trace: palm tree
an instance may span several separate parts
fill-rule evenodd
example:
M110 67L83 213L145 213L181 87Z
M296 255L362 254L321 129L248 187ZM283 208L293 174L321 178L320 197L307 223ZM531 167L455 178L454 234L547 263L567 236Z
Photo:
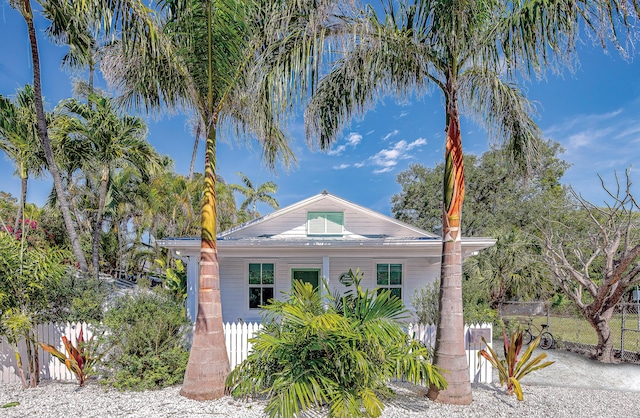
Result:
M144 176L155 171L159 166L159 158L152 146L146 140L146 126L140 118L128 116L119 116L109 99L95 94L89 94L88 99L88 104L81 103L74 99L63 102L62 107L68 116L57 128L60 135L75 137L90 153L90 159L84 163L84 171L97 170L99 196L93 230L92 253L92 263L94 274L99 275L99 247L102 228L104 211L109 184L113 173L126 165L134 166Z
M520 170L534 163L541 134L532 119L533 107L514 83L518 75L526 76L552 65L558 66L572 59L582 22L602 40L615 39L618 22L628 24L627 17L634 17L638 9L629 9L626 1L555 1L530 0L521 2L489 0L454 1L430 0L383 1L381 16L372 7L362 12L364 19L344 19L358 43L348 50L321 82L306 111L306 127L309 140L326 150L353 115L362 115L381 97L392 93L403 99L414 93L420 95L435 89L442 93L445 111L445 157L440 306L434 363L446 370L447 390L430 387L429 398L445 403L468 404L472 399L463 335L462 294L461 212L464 195L464 175L460 119L461 111L476 117L496 140L505 142Z
M257 206L257 202L262 202L267 204L276 210L280 207L275 198L270 195L277 192L278 187L274 182L270 181L262 184L256 189L250 179L243 172L238 172L244 186L236 184L230 185L231 190L239 192L246 198L241 205L240 210L246 210L251 204L252 208L251 213L254 219L258 217Z
M288 137L280 128L283 119L298 102L298 96L307 91L315 73L307 70L309 63L317 63L324 39L320 24L326 22L327 11L332 5L332 1L210 0L190 0L183 2L162 2L154 17L141 1L122 2L114 1L101 2L104 12L116 11L116 16L127 21L117 23L128 28L120 42L112 46L101 62L103 73L122 93L126 102L153 110L165 106L193 110L200 118L206 143L202 216L200 285L195 333L181 394L194 399L211 399L223 396L225 388L224 382L229 370L222 325L216 233L216 147L219 128L230 125L238 137L257 137L268 165L273 168L279 160L286 165L292 162L293 156L288 146Z
M29 175L40 176L46 165L46 161L37 132L33 90L30 85L26 85L17 91L15 103L0 95L0 150L4 151L15 163L17 173L21 180L21 190L17 215L14 224L14 232L19 228L19 223L23 216L26 200Z
M58 203L64 220L65 225L71 244L73 252L82 271L88 271L88 265L79 240L75 225L71 216L68 202L57 165L53 155L47 129L47 122L44 109L41 84L41 75L39 53L33 11L31 5L31 0L9 0L10 5L21 13L27 26L28 34L31 50L34 82L33 83L34 99L36 115L38 134L47 163L48 170L51 174L58 199Z

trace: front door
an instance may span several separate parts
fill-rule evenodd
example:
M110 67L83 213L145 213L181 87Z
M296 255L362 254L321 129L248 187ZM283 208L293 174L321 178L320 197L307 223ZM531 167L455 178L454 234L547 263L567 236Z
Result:
M320 278L320 269L304 268L297 268L292 270L292 281L299 280L305 283L311 283L315 290L319 288Z

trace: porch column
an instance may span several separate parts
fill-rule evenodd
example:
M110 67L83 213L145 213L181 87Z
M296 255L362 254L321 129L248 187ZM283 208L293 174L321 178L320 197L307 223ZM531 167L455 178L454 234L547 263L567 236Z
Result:
M330 279L329 275L330 269L330 261L329 256L323 256L322 263L322 275L325 279L327 283L327 285L330 285Z
M188 319L194 323L196 319L197 314L199 283L198 277L199 269L199 256L178 256L185 262L187 269L187 297L185 305Z

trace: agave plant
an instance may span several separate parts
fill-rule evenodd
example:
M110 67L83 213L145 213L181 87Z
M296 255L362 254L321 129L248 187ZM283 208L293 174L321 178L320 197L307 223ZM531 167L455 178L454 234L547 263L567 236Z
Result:
M488 348L482 350L478 353L478 357L482 356L489 361L498 372L501 386L506 383L507 387L507 394L516 394L518 400L522 401L524 398L520 382L522 378L532 372L546 367L554 363L553 361L541 362L547 357L547 353L542 353L532 359L533 352L540 342L540 336L531 342L521 358L518 357L523 346L523 332L519 329L513 332L509 340L503 328L504 354L504 359L499 358L497 353L488 345L483 336L482 340Z
M62 336L63 343L67 352L67 356L51 345L40 342L40 345L43 349L59 359L77 378L80 386L84 386L87 379L90 375L92 370L92 366L99 360L94 351L93 336L87 341L84 340L83 331L81 328L77 338L77 347L73 346L66 336Z
M339 304L327 302L311 284L296 281L287 301L273 301L265 307L266 326L252 341L252 354L233 371L226 382L235 396L250 396L256 393L264 394L270 399L265 409L270 416L293 417L306 410L327 407L329 417L378 417L384 408L383 400L393 395L386 383L393 378L403 378L416 384L435 385L443 389L447 384L438 369L432 366L430 350L408 336L399 321L407 313L401 300L386 291L363 291L360 287L342 296ZM328 295L326 282L324 294Z

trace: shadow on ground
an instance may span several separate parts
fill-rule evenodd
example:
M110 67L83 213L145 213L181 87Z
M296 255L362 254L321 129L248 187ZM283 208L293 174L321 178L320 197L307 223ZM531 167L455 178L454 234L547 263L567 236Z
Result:
M569 387L631 391L640 392L640 365L624 363L618 364L604 364L575 353L559 350L543 350L537 349L534 356L542 352L547 354L547 360L556 362L550 366L532 373L523 378L521 384L526 385ZM493 381L499 382L496 374Z

